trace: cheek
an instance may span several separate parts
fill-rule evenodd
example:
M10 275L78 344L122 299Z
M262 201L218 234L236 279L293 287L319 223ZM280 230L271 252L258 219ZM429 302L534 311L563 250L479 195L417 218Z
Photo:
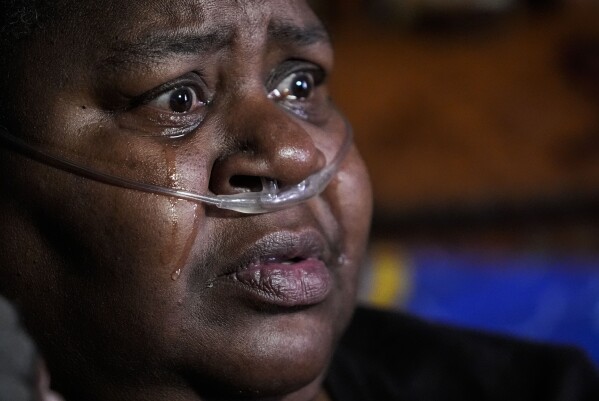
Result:
M19 260L17 284L12 276L12 290L24 295L28 315L37 320L31 323L37 332L55 333L53 338L62 338L74 348L99 347L87 344L85 338L110 338L107 350L91 349L87 353L110 355L117 349L123 355L135 356L148 354L147 349L137 349L164 343L177 322L177 301L183 297L184 279L177 280L186 273L179 271L187 264L192 247L192 241L204 227L205 222L200 214L196 214L197 205L189 202L107 186L56 171L46 170L42 173L38 166L33 165L28 167L32 177L45 177L37 182L23 178L15 181L18 209L9 223L17 229L2 233L3 238L18 236L18 249L11 249L3 253ZM69 322L69 328L62 327L60 322Z
M356 149L350 169L347 175L348 185L344 186L341 196L345 211L342 216L344 229L347 234L350 246L356 249L355 260L359 267L363 266L369 235L372 216L372 190L368 173L365 164ZM353 280L356 285L357 283L359 272L357 268ZM357 288L354 288L354 297Z
M343 265L337 270L339 283L341 290L336 301L336 307L338 311L343 311L343 316L349 317L354 305L360 268L363 264L369 234L372 211L372 199L370 182L368 174L363 162L357 151L354 149L338 174L335 180L324 194L330 208L329 215L334 215L339 232L339 242L343 244L340 250L343 260ZM345 322L346 318L339 321Z
M41 227L49 231L43 233L53 237L53 241L62 243L55 247L59 253L65 244L70 244L64 259L69 259L73 274L98 283L111 284L111 280L130 281L132 285L143 287L145 283L153 281L168 283L185 262L190 251L190 242L194 232L199 229L200 223L196 211L197 205L188 202L166 197L146 194L138 192L100 186L94 183L91 190L79 193L74 198L67 201L68 207L64 203L57 205L60 210L53 210L48 202L44 202L44 208Z
M127 270L121 273L141 286L148 281L155 281L157 285L166 285L173 281L177 281L181 274L181 270L189 258L193 242L202 224L201 216L198 215L198 205L187 201L127 191L98 203L98 209L84 212L98 218L88 219L81 227L71 227L75 230L82 231L95 230L96 234L84 240L89 247L88 251L97 262L99 271L107 269L113 270L118 267Z
M361 260L364 255L369 233L372 214L372 190L367 170L362 159L356 149L354 148L343 168L338 175L338 183L335 189L335 193L338 219L341 224L343 233L346 238L348 250L353 252L354 256Z

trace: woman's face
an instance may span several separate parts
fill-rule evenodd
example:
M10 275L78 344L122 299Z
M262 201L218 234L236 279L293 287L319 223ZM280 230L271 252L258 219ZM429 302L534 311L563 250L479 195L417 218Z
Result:
M2 148L0 290L18 301L30 328L44 352L55 383L68 396L84 399L193 399L200 396L269 396L291 394L292 400L316 395L336 342L349 320L354 304L356 280L367 237L371 208L368 175L354 148L325 192L302 204L269 214L243 215L176 198L107 185L54 168ZM10 122L12 132L78 163L138 181L203 193L225 194L256 190L264 177L275 179L283 186L294 184L322 168L336 154L345 134L345 122L328 97L327 79L332 67L332 51L326 32L304 2L289 0L267 1L123 1L80 2L44 31L33 35L13 74Z

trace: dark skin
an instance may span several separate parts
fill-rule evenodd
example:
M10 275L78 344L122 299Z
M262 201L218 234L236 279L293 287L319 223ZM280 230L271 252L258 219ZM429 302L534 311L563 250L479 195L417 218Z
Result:
M366 171L357 151L353 148L333 181L321 195L301 204L269 214L243 215L184 200L107 185L56 169L6 149L0 149L2 176L0 202L0 291L19 305L29 329L43 352L55 387L67 400L106 401L168 401L227 400L239 398L299 401L327 399L321 385L337 341L347 325L354 307L357 275L364 253L371 212L370 186ZM132 1L78 1L71 13L26 40L7 83L14 96L6 106L10 131L82 164L141 181L205 193L223 194L254 190L262 177L276 178L283 185L294 184L323 167L339 148L345 128L343 118L328 99L326 79L332 68L332 49L325 31L304 1ZM315 260L327 267L327 290L319 299L270 301L230 279L230 273L271 257L273 252L292 267L299 260ZM298 100L275 101L266 95L274 89L285 89L298 71L313 80L313 87Z

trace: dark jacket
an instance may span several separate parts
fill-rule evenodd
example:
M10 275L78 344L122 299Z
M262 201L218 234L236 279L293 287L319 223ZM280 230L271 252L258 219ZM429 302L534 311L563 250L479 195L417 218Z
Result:
M435 324L401 314L362 308L358 308L349 329L344 336L334 357L326 383L329 392L335 401L374 401L397 400L408 401L531 400L554 401L599 401L599 378L593 366L580 351L574 348L536 343L485 333Z

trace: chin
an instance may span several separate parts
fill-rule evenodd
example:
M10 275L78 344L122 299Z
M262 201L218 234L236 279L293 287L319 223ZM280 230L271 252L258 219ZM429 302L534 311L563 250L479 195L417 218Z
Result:
M210 398L280 398L300 391L314 391L315 396L325 376L339 336L345 327L338 317L323 312L323 305L292 312L272 314L259 320L254 315L254 324L249 326L241 321L238 328L233 328L228 339L213 356L217 363L205 369L210 373L208 377L197 371L194 386L203 397Z

